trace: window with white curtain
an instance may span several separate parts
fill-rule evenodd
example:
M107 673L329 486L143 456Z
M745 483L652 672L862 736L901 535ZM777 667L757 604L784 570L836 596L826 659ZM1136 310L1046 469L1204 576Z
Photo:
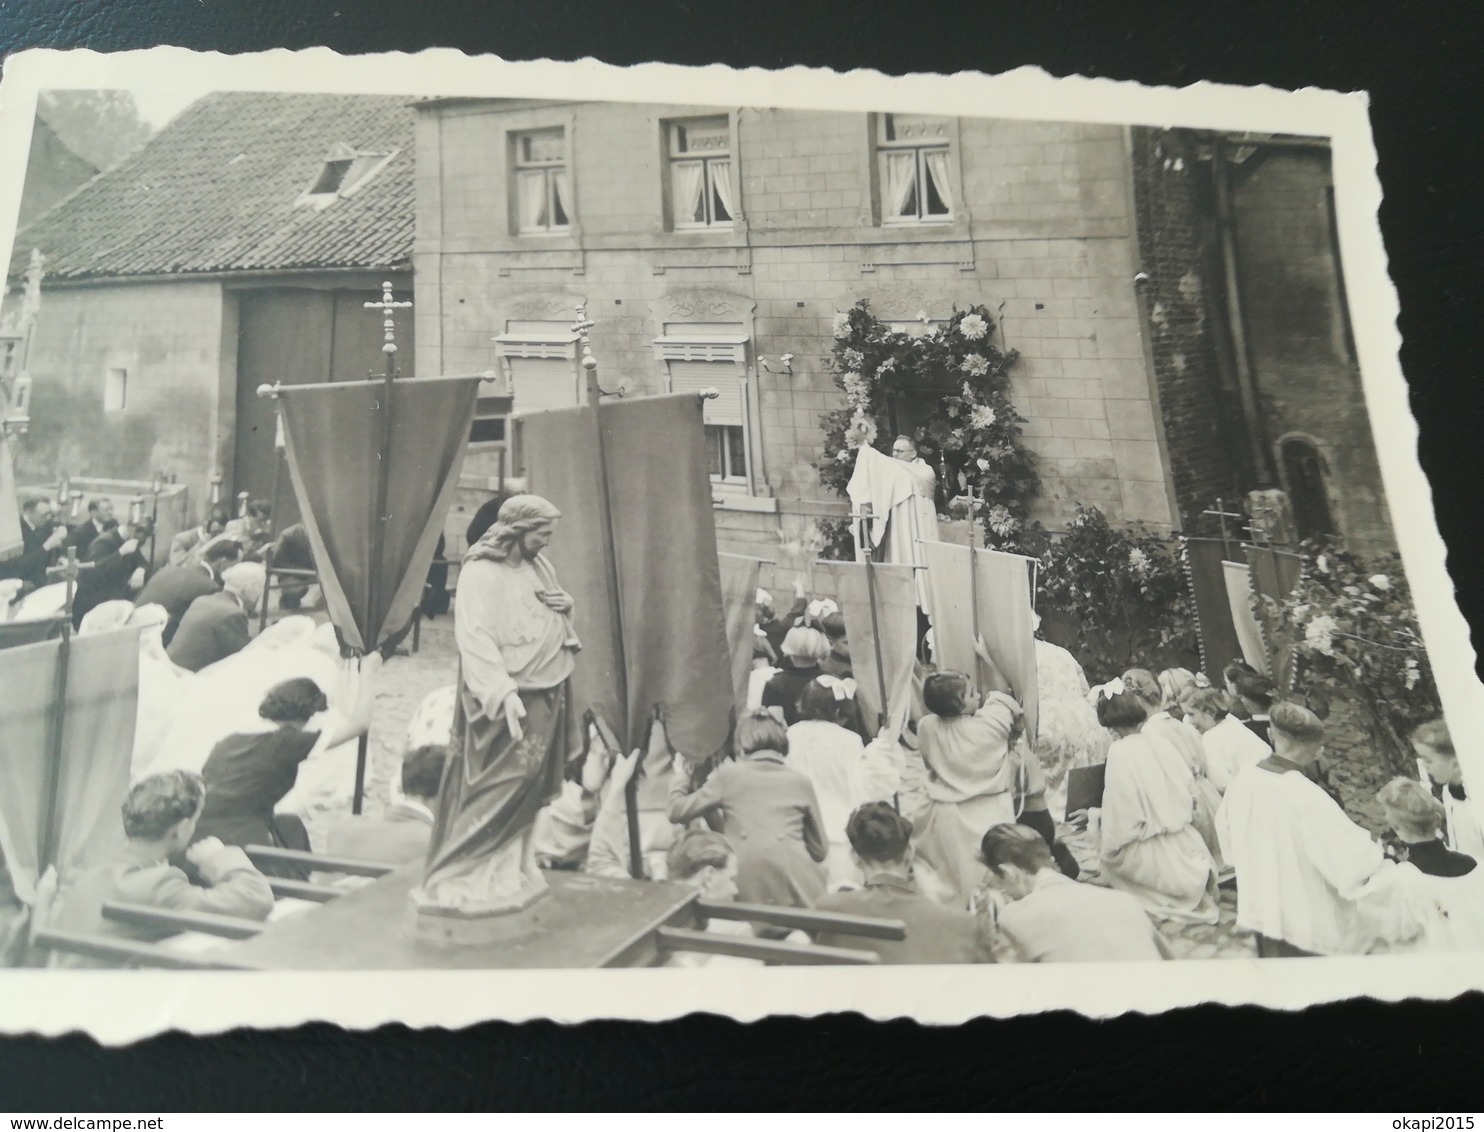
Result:
M572 207L566 135L561 127L512 134L514 194L517 232L522 235L536 235L567 232L571 225Z
M879 166L882 224L901 225L950 222L953 216L954 194L950 176L950 135L948 119L918 115L879 114L876 142Z
M667 122L668 154L672 227L677 230L706 228L731 227L736 213L730 123L725 115L713 117Z

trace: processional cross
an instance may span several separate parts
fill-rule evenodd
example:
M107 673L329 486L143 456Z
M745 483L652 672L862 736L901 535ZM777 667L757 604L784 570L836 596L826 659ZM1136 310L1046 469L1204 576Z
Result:
M398 310L411 309L414 303L410 300L397 301L393 297L393 283L385 280L382 285L382 298L378 301L369 301L362 304L366 310L381 310L383 318L384 343L381 350L386 356L386 377L389 382L396 377L396 351L394 313Z

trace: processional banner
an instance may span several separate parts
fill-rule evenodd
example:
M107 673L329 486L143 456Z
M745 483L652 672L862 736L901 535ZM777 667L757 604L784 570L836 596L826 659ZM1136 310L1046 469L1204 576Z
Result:
M1030 565L1028 558L988 549L975 549L951 543L925 541L919 544L926 563L932 613L934 661L941 668L971 674L979 675L979 662L974 646L974 632L982 636L992 659L1011 685L1011 692L1024 708L1027 733L1033 741L1037 734L1038 704Z
M851 651L851 666L857 686L857 698L870 724L881 718L896 733L904 727L913 707L913 684L918 622L918 605L913 566L903 565L830 562L821 564L831 572ZM881 701L884 686L886 703Z
M1184 542L1188 579L1195 608L1204 671L1213 682L1219 684L1223 669L1234 660L1244 659L1232 614L1223 563L1226 556L1226 545L1222 540L1189 539Z
M23 544L16 479L14 474L13 455L7 438L0 433L0 561L15 557L23 551Z
M291 478L311 545L329 615L347 646L366 654L406 628L421 597L441 528L458 482L480 380L478 376L395 380L388 402L384 380L280 386L278 397Z
M548 554L565 589L575 598L574 626L584 645L571 681L578 709L598 711L630 751L644 746L653 712L660 712L671 747L699 760L720 751L729 739L735 712L732 657L728 642L700 398L693 394L676 394L540 412L518 418L528 489L550 500L564 515ZM648 789L662 789L661 769L646 765Z
M750 557L719 553L720 577L727 638L732 662L733 703L740 705L746 702L755 640L756 600L761 560Z
M18 897L29 906L35 902L39 875L50 864L61 873L106 859L124 841L119 811L129 786L131 745L126 739L134 734L138 689L139 629L127 628L99 634L44 642L0 651L0 735L4 735L4 757L0 759L0 850ZM51 846L43 845L45 816L49 808L57 816ZM63 649L69 650L66 662L66 691L61 695Z

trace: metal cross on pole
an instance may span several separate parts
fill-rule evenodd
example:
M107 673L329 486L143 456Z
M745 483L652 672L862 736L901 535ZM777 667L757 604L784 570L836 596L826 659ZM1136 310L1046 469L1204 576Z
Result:
M1205 510L1201 514L1217 517L1219 522L1223 547L1223 554L1227 559L1231 559L1230 548L1230 540L1227 523L1228 519L1242 520L1245 516L1239 513L1228 512L1224 510L1224 500L1218 498L1214 509Z
M380 562L383 558L390 468L390 452L393 435L393 384L398 375L394 313L413 307L412 300L395 300L392 281L383 281L381 300L364 302L363 308L381 312L383 332L382 351L386 359L382 393L377 403L380 413L381 432L378 448L378 474L375 521L372 531L371 559L363 620L363 632L372 633L371 618L379 603ZM369 746L369 733L359 736L353 805L353 814L361 814ZM364 641L368 651L376 642Z

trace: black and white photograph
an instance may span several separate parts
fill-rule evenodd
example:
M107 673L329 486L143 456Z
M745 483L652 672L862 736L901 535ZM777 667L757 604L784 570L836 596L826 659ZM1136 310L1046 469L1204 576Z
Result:
M14 231L0 322L0 980L0 1028L110 1029L110 1003L176 980L179 1014L117 1023L131 1034L287 1020L455 1022L491 1017L667 1017L704 1003L735 1016L843 1008L944 1020L1045 1009L1156 1009L1209 999L1301 1005L1348 994L1445 996L1484 984L1484 820L1465 782L1484 699L1447 578L1400 371L1364 103L1324 92L1167 91L1055 79L741 74L401 59L388 86L358 70L162 53L89 82L61 56L6 70L0 141L15 170L3 202ZM419 999L336 1007L372 982Z

